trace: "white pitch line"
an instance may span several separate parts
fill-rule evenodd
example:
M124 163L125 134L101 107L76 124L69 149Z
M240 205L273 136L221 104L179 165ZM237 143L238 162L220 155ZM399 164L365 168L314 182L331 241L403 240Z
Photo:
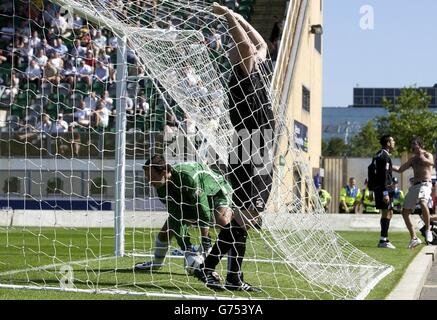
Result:
M140 296L168 298L172 299L178 298L202 300L228 300L232 298L232 300L259 300L259 298L255 298L249 297L250 298L231 296L233 297L219 296L206 296L183 294L170 294L150 292L145 292L122 290L98 289L85 289L73 288L51 287L28 286L18 285L12 285L0 284L0 288L9 289L23 289L27 290L50 291L78 293L96 294L123 295Z
M100 258L83 260L75 261L70 261L62 263L53 264L41 266L39 267L35 267L23 269L13 270L5 272L0 272L0 276L16 274L19 273L37 271L54 268L63 266L71 264L83 264L88 262L101 261L113 259L114 259L118 258L114 256L110 257L104 257Z
M316 265L330 267L346 267L359 268L378 269L382 269L380 270L386 269L386 266L359 265L347 264L322 263L313 262L291 261L282 260L266 259L248 258L244 258L245 262L267 263L290 264L302 266L303 265ZM139 257L154 257L154 254L131 253L126 256ZM183 256L169 255L168 254L167 258L173 258L180 259L184 258ZM225 254L224 258L228 256Z
M63 266L71 264L82 264L90 262L110 260L113 259L123 259L112 255L111 257L106 257L76 261L71 261L62 263L46 265L42 266L23 269L13 270L5 272L1 272L0 276L10 275L14 274L45 270ZM327 264L310 262L296 262L281 260L263 259L249 258L245 258L245 262L271 263L285 264L289 263L293 264L306 265L317 265L335 267L344 267L367 268L384 269L383 267L356 265ZM151 258L155 256L152 254L130 253L125 256L130 257L146 257ZM177 256L169 255L166 257L173 259L181 259L185 257L181 256Z

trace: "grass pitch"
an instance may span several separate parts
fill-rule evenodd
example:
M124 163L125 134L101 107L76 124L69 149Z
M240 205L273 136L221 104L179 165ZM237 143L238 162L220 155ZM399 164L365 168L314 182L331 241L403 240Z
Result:
M113 229L64 229L0 228L0 283L4 284L32 286L36 288L43 286L68 288L72 287L83 290L109 289L139 293L153 293L153 295L119 295L15 289L0 289L0 299L163 299L171 299L180 295L207 296L215 295L228 298L318 299L333 299L321 289L310 284L285 264L270 262L276 259L254 232L250 236L251 240L246 256L251 257L256 256L257 264L248 259L243 267L246 281L263 289L262 293L254 294L227 292L214 292L192 277L187 275L182 265L183 260L176 256L171 257L164 268L153 273L133 271L135 263L150 259L146 257L130 256L119 258L113 257L114 243ZM420 250L407 250L408 237L407 233L391 233L391 240L399 248L395 250L379 249L375 247L379 237L377 232L344 232L340 234L355 246L380 262L392 265L396 270L383 279L369 295L367 299L383 299L397 284L409 263ZM126 252L149 253L155 238L156 230L126 230ZM226 258L216 270L222 275L226 275ZM159 297L160 294L170 294L175 296Z

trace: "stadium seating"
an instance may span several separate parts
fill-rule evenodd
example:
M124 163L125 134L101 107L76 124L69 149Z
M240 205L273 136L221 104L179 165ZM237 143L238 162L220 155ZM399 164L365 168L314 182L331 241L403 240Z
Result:
M43 81L38 85L27 80L24 73L27 67L27 63L18 64L10 57L8 61L0 64L0 78L5 86L10 86L11 73L15 71L20 80L19 91L14 95L8 96L4 94L0 99L0 108L7 107L8 113L7 123L8 130L17 130L21 119L34 126L36 119L40 119L41 113L48 113L52 121L57 118L59 112L68 114L73 113L83 99L87 96L90 91L95 91L101 98L107 90L116 107L116 83L93 81L91 87L83 81L78 81L67 83L62 78L59 84ZM136 103L136 96L144 96L150 107L148 114L136 117L128 121L128 127L143 132L163 132L166 122L166 113L171 111L164 104L155 86L160 84L155 83L150 79L146 78L127 83L127 94ZM48 23L39 23L35 19L30 20L28 16L19 16L15 11L8 14L0 14L0 49L5 51L14 39L19 37L13 37L14 31L11 27L12 25L19 34L23 22L28 22L32 32L36 30L41 39L47 38L51 46L54 35L47 29L51 28ZM249 21L253 13L255 0L221 0L220 3L242 14ZM170 20L184 22L181 26L188 28L197 27L197 17L188 17L186 12L181 10L174 13ZM64 60L64 66L68 59L74 61L70 55L75 39L81 39L79 33L71 32L62 37L63 43L69 50ZM217 61L221 71L225 73L229 71L231 67L228 60L223 58L220 52L211 51L211 58ZM169 96L167 100L173 104L169 106L179 121L184 121L184 112ZM117 69L117 52L114 50L108 53L114 69ZM111 116L107 132L115 132L114 116ZM109 30L102 30L108 40L112 35ZM136 70L137 66L130 64L128 70ZM89 29L98 29L88 22ZM215 0L205 0L205 3L212 4ZM75 65L79 65L76 60Z
M20 105L15 103L12 103L10 106L10 115L16 116L18 117L22 117L23 113L23 106Z

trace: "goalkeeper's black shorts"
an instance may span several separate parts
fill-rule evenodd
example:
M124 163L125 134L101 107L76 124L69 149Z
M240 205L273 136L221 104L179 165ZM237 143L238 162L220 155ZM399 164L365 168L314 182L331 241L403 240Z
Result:
M257 170L253 165L241 164L239 165L231 165L229 174L228 175L230 181L233 189L233 205L242 210L254 210L258 212L264 212L269 197L272 186L272 173L271 171L264 174L256 174Z

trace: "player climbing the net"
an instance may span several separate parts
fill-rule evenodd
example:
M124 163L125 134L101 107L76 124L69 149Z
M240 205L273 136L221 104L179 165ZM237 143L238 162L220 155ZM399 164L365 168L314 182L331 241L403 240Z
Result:
M249 227L260 227L260 213L264 211L269 197L272 185L272 168L273 162L272 145L274 126L274 116L268 96L266 80L264 76L269 70L267 45L261 35L240 15L226 7L213 3L213 10L215 14L224 16L227 21L230 33L236 46L229 52L229 58L232 64L233 70L229 85L229 108L230 118L235 130L234 148L229 157L229 170L228 177L231 182L233 189L234 218L229 225L221 229L216 242L201 269L195 270L194 275L213 289L224 289L215 275L214 270L224 255L228 253L228 271L224 288L231 290L238 290L255 292L260 290L244 281L242 269L242 264L246 249L247 231ZM250 150L247 150L248 141L250 141Z

